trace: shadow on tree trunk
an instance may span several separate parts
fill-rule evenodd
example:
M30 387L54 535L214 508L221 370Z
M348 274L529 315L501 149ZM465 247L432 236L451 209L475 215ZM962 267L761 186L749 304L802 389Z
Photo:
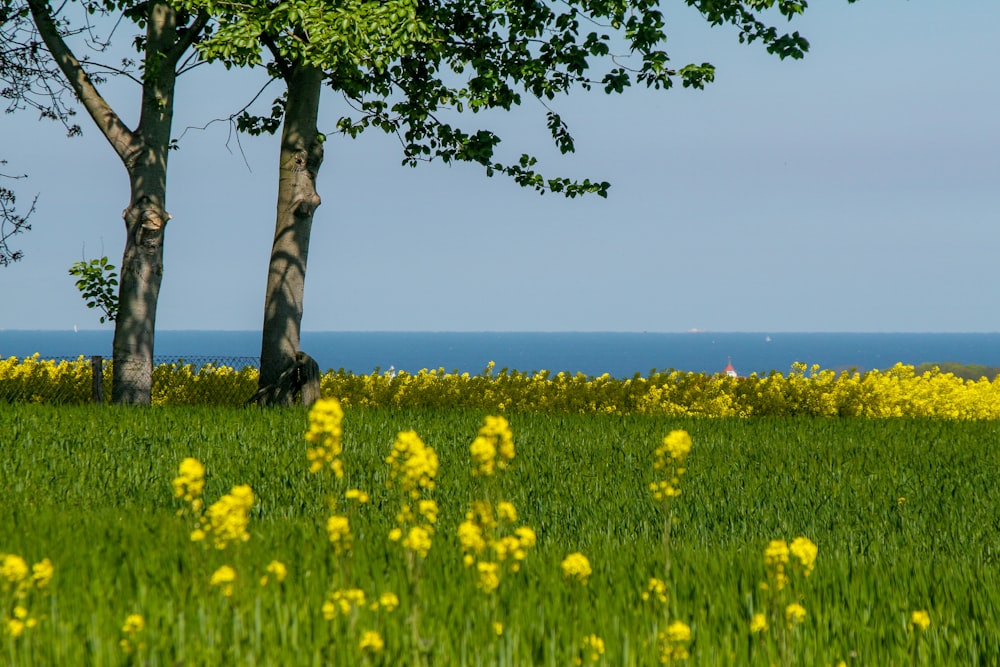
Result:
M295 354L293 362L283 370L276 381L261 388L247 401L247 405L256 404L262 407L267 406L287 406L295 404L299 398L303 406L311 406L320 396L320 372L318 364L312 357L304 352L300 351Z

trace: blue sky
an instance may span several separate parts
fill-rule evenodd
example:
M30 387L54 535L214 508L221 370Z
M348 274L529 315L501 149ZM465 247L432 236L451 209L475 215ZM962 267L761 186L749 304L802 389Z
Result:
M542 106L530 101L509 116L468 117L467 125L501 129L507 155L534 152L546 173L611 181L609 199L540 196L470 165L402 167L396 139L373 133L353 141L333 134L341 103L334 95L324 99L322 127L331 135L318 186L324 203L317 211L310 250L303 326L305 330L545 331L729 331L1000 332L1000 292L994 267L1000 242L1000 51L1000 3L995 0L862 0L856 4L825 0L791 24L811 41L811 51L803 61L780 61L756 45L740 45L732 28L710 28L688 8L665 2L673 64L709 61L718 66L717 80L705 90L629 91L619 97L581 91L554 103L576 137L577 153L562 157L549 145ZM157 319L158 329L259 329L267 264L273 231L277 152L275 139L241 138L242 153L223 122L188 131L171 157L164 275ZM105 255L120 264L128 190L124 169L85 116L83 138L66 139L60 128L25 114L3 117L5 171L30 175L16 185L22 203L41 193L32 231L13 239L26 259L0 271L0 329L98 329L98 314L86 308L67 272L73 261ZM202 67L179 81L174 135L239 108L258 83L255 75ZM134 123L139 91L118 81L106 93L129 123Z

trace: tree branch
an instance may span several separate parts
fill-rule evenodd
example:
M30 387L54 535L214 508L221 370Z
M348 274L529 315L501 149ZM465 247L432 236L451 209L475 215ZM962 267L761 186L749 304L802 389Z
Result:
M28 4L36 25L45 44L79 100L123 162L129 160L129 152L134 143L134 134L124 123L95 87L86 71L61 36L54 20L51 8L46 0L28 0Z

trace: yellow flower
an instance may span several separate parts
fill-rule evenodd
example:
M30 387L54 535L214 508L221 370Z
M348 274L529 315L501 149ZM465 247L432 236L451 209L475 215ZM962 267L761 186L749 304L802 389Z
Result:
M494 622L493 627L494 633L498 636L502 636L504 631L503 623L499 622Z
M370 498L367 493L358 489L351 489L345 492L345 498L349 500L354 500L360 504L365 504L369 502Z
M691 638L691 631L689 626L681 621L675 621L668 626L666 630L666 636L669 641L674 642L688 642Z
M363 590L359 589L340 589L333 592L324 604L322 608L324 616L327 620L332 620L339 613L346 616L350 614L353 609L365 606L365 594Z
M399 600L397 594L390 592L385 592L380 595L378 602L379 606L389 612L395 610L399 605Z
M54 567L49 559L46 558L32 566L32 581L36 588L43 589L49 584L54 574Z
M517 512L515 507L512 503L505 501L501 501L497 503L496 509L497 511L497 516L500 521L513 522L517 520Z
M482 529L478 524L473 521L467 520L460 524L457 531L459 540L464 552L477 554L481 553L486 547L486 542L484 538Z
M535 531L530 526L520 526L515 531L515 535L519 540L521 548L524 549L531 548L536 544L537 538Z
M669 625L665 631L660 633L658 639L659 657L660 663L667 664L681 660L685 660L690 656L686 646L691 639L691 631L689 626L681 621L675 621Z
M582 642L582 648L585 655L591 662L597 662L605 652L605 644L602 638L592 633L591 635L585 636Z
M428 522L433 524L437 521L438 507L436 501L429 499L424 499L419 501L418 506L418 510L421 516L423 516Z
M22 634L26 626L24 622L15 618L7 619L7 631L10 636L17 638Z
M787 543L783 540L771 540L764 552L764 559L765 565L770 566L776 564L781 564L788 563L789 559L789 548Z
M249 523L249 512L254 502L254 496L251 488L247 485L237 485L232 488L230 492L211 505L202 518L201 530L212 538L215 549L224 549L231 543L239 541L247 541L250 537L247 527ZM192 541L198 541L196 531L191 536Z
M750 629L751 633L761 633L766 632L769 628L768 622L764 613L755 613L752 618L750 624Z
M384 648L384 640L378 632L371 630L364 632L359 642L359 649L363 652L367 651L373 653L380 653Z
M649 580L646 591L641 594L643 601L655 600L662 604L667 603L667 592L666 583L662 580L654 577Z
M470 447L470 452L473 463L472 475L476 476L492 476L495 471L496 448L492 440L483 436L479 436L473 442Z
M929 613L925 610L918 610L912 612L909 626L912 631L915 627L921 631L926 631L929 627L931 623Z
M262 577L260 581L261 586L266 586L269 580L269 575L273 575L279 584L287 578L287 567L281 562L273 559L266 567L267 574Z
M210 582L210 586L219 587L222 593L226 597L232 597L234 585L237 579L237 573L233 567L225 565L216 570L211 577Z
M179 467L179 476L172 481L175 497L180 498L189 503L194 503L200 496L203 491L205 482L205 469L203 464L195 458L188 457L183 460Z
M333 544L335 553L340 555L351 549L351 535L349 521L348 517L340 515L331 515L327 522L327 529L329 540Z
M434 479L438 470L438 457L432 448L424 444L415 431L400 432L386 461L391 467L391 477L388 483L390 487L396 485L413 498L419 497L420 489L431 490L435 485Z
M788 584L789 579L784 568L789 561L789 545L783 540L771 540L764 552L764 563L767 568L769 580L773 583L775 590L780 591ZM767 589L771 586L767 583L762 583L762 589Z
M402 545L406 548L417 553L420 557L426 557L431 547L431 539L429 531L420 526L413 526L410 530L406 537L402 541Z
M509 424L505 418L500 416L487 416L476 438L470 447L470 454L473 462L472 475L477 476L492 476L498 468L503 470L515 456L515 450L512 433Z
M682 465L692 447L692 441L690 436L685 430L674 430L664 437L662 444L655 452L654 468L659 469L665 468L670 464Z
M129 614L126 618L122 628L122 633L129 635L134 635L140 632L144 629L144 619L142 615L138 614Z
M488 594L494 592L500 585L499 566L496 562L477 562L477 569L478 576L477 583L477 587L484 592Z
M316 473L328 466L334 473L337 478L343 477L343 464L339 457L342 452L342 427L343 411L338 401L334 398L318 399L310 409L309 418L309 428L305 436L306 441L314 446L307 449L307 458L310 464L310 473Z
M27 563L19 556L12 554L8 554L3 556L2 562L0 562L0 577L10 583L16 584L27 578L29 571Z
M804 621L806 616L806 609L797 603L792 603L787 606L785 610L785 617L789 626L793 626Z
M579 581L582 585L586 585L592 572L591 566L589 561L582 553L576 552L568 555L561 563L561 567L565 578Z
M813 570L818 552L818 546L806 537L798 537L793 540L789 546L790 553L798 559L801 565L802 571L805 576L809 576Z

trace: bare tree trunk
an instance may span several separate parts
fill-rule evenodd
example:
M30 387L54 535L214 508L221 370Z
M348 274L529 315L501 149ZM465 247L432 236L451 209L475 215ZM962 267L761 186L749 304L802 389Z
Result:
M121 160L129 176L131 195L129 205L123 213L126 230L126 240L120 274L119 303L113 346L112 400L116 403L147 404L151 402L152 365L156 311L163 270L163 243L165 226L170 217L165 209L167 162L173 113L177 63L206 25L209 16L202 13L188 26L178 26L176 10L164 0L150 0L146 6L146 28L140 121L136 129L131 131L101 95L59 32L53 11L47 0L28 0L32 16L47 47L79 99Z
M306 268L309 242L314 212L321 202L316 187L316 178L323 159L323 146L317 127L323 73L315 67L304 65L292 65L286 78L287 97L282 131L275 235L272 247L265 298L259 388L263 389L276 384L284 371L295 363L296 355L300 350L300 338ZM290 402L287 392L273 394L273 404Z

